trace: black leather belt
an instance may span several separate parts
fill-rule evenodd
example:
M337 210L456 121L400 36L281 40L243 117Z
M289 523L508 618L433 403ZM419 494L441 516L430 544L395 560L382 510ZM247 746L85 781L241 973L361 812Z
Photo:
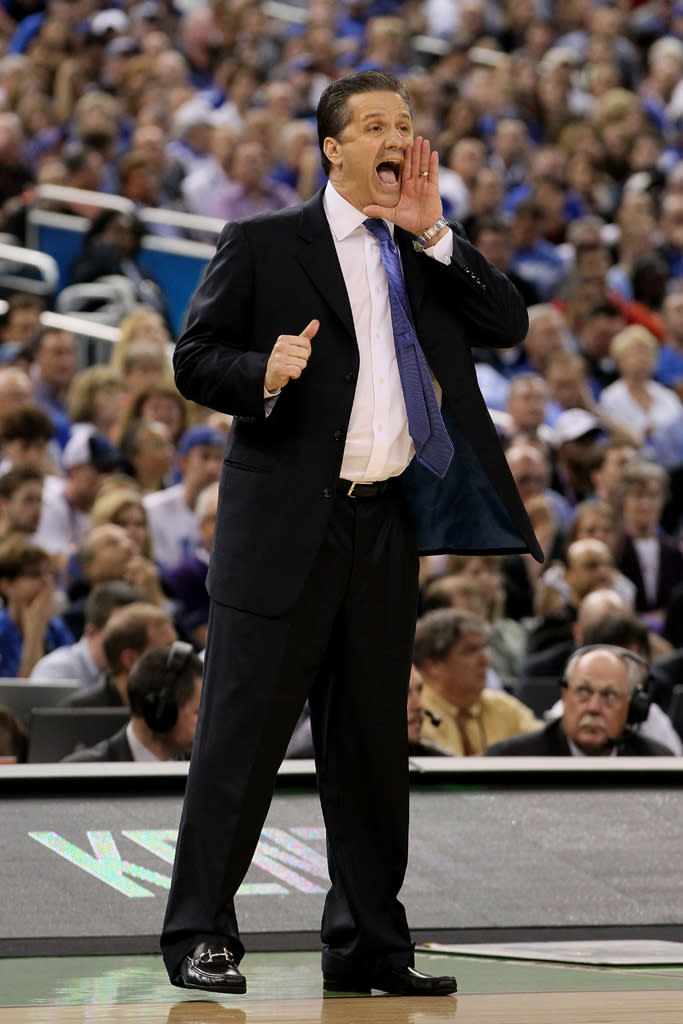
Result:
M392 477L386 480L369 483L357 483L339 478L336 484L336 491L349 497L361 499L377 497L387 491L392 481Z

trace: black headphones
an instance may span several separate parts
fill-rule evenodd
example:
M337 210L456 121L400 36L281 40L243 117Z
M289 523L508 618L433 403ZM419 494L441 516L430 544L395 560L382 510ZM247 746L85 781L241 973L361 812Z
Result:
M194 649L191 644L183 641L174 641L169 650L165 668L165 679L162 689L157 693L149 693L145 696L143 706L143 719L153 732L167 732L171 730L177 721L179 708L173 694L173 689L176 681L186 668L188 660Z
M582 656L592 650L604 650L616 654L622 661L635 663L643 669L643 678L633 688L630 699L626 725L638 725L644 722L648 716L650 707L652 702L650 692L651 675L648 663L642 656L626 648L616 645L607 643L603 644L598 643L584 646L573 652L569 659L560 683L561 688L568 688L568 676L570 668Z

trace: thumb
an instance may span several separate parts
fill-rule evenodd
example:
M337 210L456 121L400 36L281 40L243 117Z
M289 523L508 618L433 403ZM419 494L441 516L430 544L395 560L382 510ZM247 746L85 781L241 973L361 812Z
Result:
M304 329L301 333L301 336L306 338L310 340L316 335L319 329L320 324L317 319L313 319Z

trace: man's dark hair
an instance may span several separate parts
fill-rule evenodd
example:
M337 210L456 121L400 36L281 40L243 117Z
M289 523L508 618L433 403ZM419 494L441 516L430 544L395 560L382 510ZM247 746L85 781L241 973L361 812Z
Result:
M121 657L124 650L130 649L140 654L144 652L149 642L148 626L153 623L160 623L164 621L171 621L169 614L159 607L146 602L135 602L115 611L105 626L102 642L105 658L112 672L116 674L122 670Z
M0 476L0 498L8 499L12 497L21 486L28 482L38 482L42 484L44 476L41 470L34 466L30 465L19 465L12 468Z
M454 645L458 643L462 637L470 633L487 636L489 632L489 626L485 621L469 613L449 608L444 608L428 612L417 623L414 645L413 660L417 667L421 669L427 660L445 661Z
M135 717L143 717L146 697L150 694L160 694L165 687L168 677L168 662L170 646L163 646L146 652L136 662L128 678L127 687L131 715ZM196 653L190 652L181 672L174 677L171 683L169 698L180 708L192 698L196 679L202 675L203 663Z
M607 615L585 627L583 637L583 645L602 644L610 644L629 649L634 649L645 658L649 659L651 655L651 647L648 631L645 625L632 615L624 614Z
M54 424L46 412L37 406L26 405L8 412L0 422L0 443L17 440L49 442L54 435Z
M50 557L47 551L27 539L23 534L12 534L0 544L0 579L14 580L18 577L27 569L33 569L39 567L46 567L50 565Z
M143 595L132 585L123 581L113 581L102 583L95 586L86 599L84 610L84 619L86 624L90 624L98 631L104 628L114 610L144 600Z
M510 227L502 218L493 216L486 216L479 218L475 218L470 233L473 244L475 244L479 237L486 231L509 238L510 234Z
M324 172L329 175L331 165L323 150L324 139L329 137L339 140L344 129L350 122L351 116L348 106L348 99L356 94L380 91L398 93L410 108L410 97L404 85L394 74L372 70L368 70L347 75L331 83L323 92L317 107L318 138L321 155L321 161Z

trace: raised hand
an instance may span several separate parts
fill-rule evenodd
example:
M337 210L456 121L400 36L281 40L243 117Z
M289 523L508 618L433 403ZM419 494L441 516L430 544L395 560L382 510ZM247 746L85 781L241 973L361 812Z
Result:
M311 353L311 340L317 333L320 325L318 319L313 319L299 335L280 335L277 339L267 363L264 383L267 391L275 391L284 387L290 380L300 377L306 366Z
M438 185L438 152L432 151L428 140L418 136L405 149L401 177L401 193L398 203L392 207L373 205L364 208L362 212L369 217L383 218L417 235L433 225L442 216L442 203Z

